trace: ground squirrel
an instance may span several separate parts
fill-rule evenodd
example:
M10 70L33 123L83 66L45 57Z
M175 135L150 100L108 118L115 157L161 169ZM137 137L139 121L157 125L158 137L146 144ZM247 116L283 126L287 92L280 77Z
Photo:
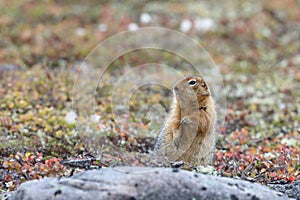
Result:
M158 137L154 151L156 155L165 157L172 161L184 161L190 163L207 166L212 159L214 147L215 146L216 134L214 129L216 121L216 114L213 100L209 89L205 81L200 76L189 76L191 77L186 77L175 84L173 89L174 95L172 107L168 117Z

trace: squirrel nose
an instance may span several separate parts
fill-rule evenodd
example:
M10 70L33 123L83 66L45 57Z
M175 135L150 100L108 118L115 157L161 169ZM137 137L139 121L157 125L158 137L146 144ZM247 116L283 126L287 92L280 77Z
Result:
M174 90L177 91L178 89L177 85L175 88L174 86Z

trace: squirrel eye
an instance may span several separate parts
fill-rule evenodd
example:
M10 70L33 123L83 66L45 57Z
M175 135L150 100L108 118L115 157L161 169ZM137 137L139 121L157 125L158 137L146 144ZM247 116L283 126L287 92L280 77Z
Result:
M192 80L190 82L189 80L189 85L195 85L196 83L196 81Z

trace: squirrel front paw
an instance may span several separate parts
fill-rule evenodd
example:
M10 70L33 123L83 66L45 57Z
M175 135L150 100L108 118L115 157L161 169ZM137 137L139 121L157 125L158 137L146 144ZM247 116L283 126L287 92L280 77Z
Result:
M192 122L192 120L188 117L186 116L182 118L180 122L180 124L185 125L193 123Z

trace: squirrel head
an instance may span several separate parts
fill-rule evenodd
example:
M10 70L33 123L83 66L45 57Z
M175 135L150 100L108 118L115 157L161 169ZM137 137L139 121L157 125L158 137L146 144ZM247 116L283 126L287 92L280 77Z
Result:
M206 82L199 76L188 76L177 82L174 86L173 90L176 97L178 101L183 103L185 102L187 103L198 102L209 96L210 96L210 91L208 87Z

